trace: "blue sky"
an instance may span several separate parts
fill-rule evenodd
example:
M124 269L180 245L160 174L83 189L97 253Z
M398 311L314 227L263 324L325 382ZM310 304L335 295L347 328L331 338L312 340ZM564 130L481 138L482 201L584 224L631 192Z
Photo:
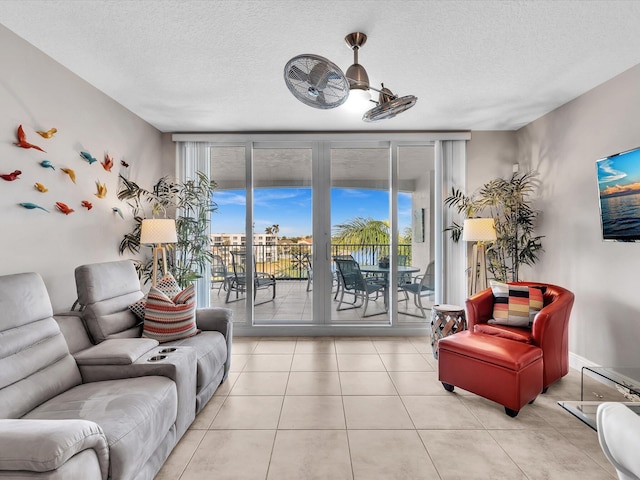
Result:
M598 179L601 196L615 195L640 192L640 149L636 149L628 152L597 161L598 173Z
M254 190L254 220L256 233L263 233L267 227L278 224L280 229L279 236L294 237L312 235L312 204L310 188L269 188ZM371 217L377 220L389 220L389 195L387 191L359 189L333 188L331 194L331 223L332 227L354 217ZM212 215L212 233L239 233L244 231L245 221L246 197L244 190L215 191L213 198L218 206L217 212ZM411 226L411 194L400 193L398 197L398 209L399 229L401 233L406 227Z

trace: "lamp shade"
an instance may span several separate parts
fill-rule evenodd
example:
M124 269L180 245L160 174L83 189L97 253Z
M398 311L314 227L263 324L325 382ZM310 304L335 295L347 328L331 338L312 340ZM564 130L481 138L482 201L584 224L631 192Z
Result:
M495 241L497 238L495 227L495 223L493 218L476 218L472 219L464 219L462 238L465 241Z
M143 219L141 227L140 244L152 244L177 243L177 237L175 221L174 219Z

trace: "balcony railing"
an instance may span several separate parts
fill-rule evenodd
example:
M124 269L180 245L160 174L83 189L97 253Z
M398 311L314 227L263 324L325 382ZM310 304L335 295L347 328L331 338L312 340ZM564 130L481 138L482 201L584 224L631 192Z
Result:
M254 244L256 270L273 275L278 279L289 280L296 280L307 279L308 269L311 265L313 245L290 243L280 243L276 244ZM375 265L381 257L389 256L390 246L386 244L344 245L331 244L331 256L342 255L352 255L361 265ZM241 246L217 245L212 248L214 254L221 256L230 272L231 268L232 257L230 252L246 250ZM398 249L398 255L407 259L407 264L411 264L411 244L399 244Z

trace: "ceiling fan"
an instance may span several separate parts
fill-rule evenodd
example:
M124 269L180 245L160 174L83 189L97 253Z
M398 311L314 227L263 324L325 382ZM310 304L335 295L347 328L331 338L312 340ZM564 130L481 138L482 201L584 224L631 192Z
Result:
M364 33L356 32L346 36L345 41L354 53L354 62L345 73L334 63L323 57L311 54L298 55L287 62L284 69L284 79L288 88L297 99L309 106L321 109L328 109L335 108L346 102L351 91L365 91L372 90L379 93L378 102L372 101L378 105L364 113L362 120L369 122L392 118L415 105L418 98L410 94L399 98L381 83L382 89L376 89L370 85L368 75L363 66L358 63L358 51L365 44L367 37Z

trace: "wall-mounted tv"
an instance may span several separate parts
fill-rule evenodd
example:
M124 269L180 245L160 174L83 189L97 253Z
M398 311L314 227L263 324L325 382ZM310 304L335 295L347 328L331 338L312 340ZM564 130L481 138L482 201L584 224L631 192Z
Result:
M598 179L602 235L604 240L631 242L640 242L640 146L638 148L603 158L596 162Z

